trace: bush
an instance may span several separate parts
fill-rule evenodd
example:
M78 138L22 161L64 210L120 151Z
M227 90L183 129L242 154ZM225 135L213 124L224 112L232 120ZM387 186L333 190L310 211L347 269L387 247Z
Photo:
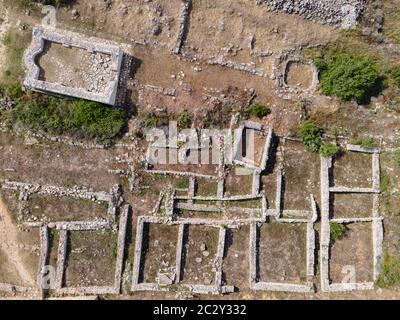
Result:
M64 121L66 125L65 128L71 127L74 130L82 130L85 136L98 139L100 141L105 141L117 136L125 125L125 120L126 116L125 111L118 108L113 108L94 102L82 100L78 100L72 104L73 109L72 114L68 115ZM72 119L68 119L68 116L72 116Z
M364 149L369 150L376 148L377 146L375 139L371 138L373 137L367 137L369 138L365 138L358 140L357 140L355 144L360 146Z
M318 153L322 145L322 130L311 121L304 121L300 126L300 133L302 140L302 142L306 149L308 151Z
M321 58L318 58L314 60L314 65L315 65L317 69L320 74L324 72L328 69L328 66L325 60Z
M52 134L66 134L82 138L94 139L101 143L107 143L121 132L126 122L126 115L125 111L119 108L111 107L95 102L83 100L66 100L34 93L29 95L24 95L18 86L10 87L5 90L7 96L16 102L16 106L12 109L3 114L7 123L12 127L16 125L25 129L33 131L41 131L48 132Z
M344 101L348 101L355 100L359 103L364 103L369 102L370 98L379 93L382 78L373 62L369 59L344 53L337 53L329 57L325 66L320 60L316 60L317 67L320 71L321 89L324 95L335 96Z
M376 285L381 288L388 288L392 286L400 283L400 257L392 256L385 252L381 263L381 271L377 280Z
M336 241L340 239L345 235L346 229L345 225L334 222L331 222L329 223L330 227L330 234L333 241Z
M1 40L4 45L5 50L4 55L6 69L2 72L1 77L2 83L7 84L12 84L21 83L23 78L25 74L23 64L23 54L25 50L31 42L31 33L27 32L21 32L17 27L13 26L6 31L3 39Z
M177 123L178 127L183 128L190 128L192 123L192 118L191 114L187 111L185 110L179 115L177 119Z
M266 116L270 113L270 109L265 105L261 104L252 104L252 105L246 108L245 111L245 115L249 117L256 117L261 119L262 118Z
M143 122L143 126L146 128L152 127L156 128L157 127L164 126L168 125L169 120L168 115L166 112L161 112L159 113L148 113L145 117L144 121Z
M20 84L17 84L13 85L9 85L5 87L4 92L6 96L13 100L17 100L18 99L23 95L23 91L21 86Z
M400 166L400 150L397 150L394 154L394 158L396 163Z
M332 157L339 153L340 151L340 147L337 145L329 143L324 143L321 147L319 151L322 156L326 158Z
M158 119L154 116L152 116L146 119L145 120L143 126L147 128L150 127L154 127L154 128L158 126Z

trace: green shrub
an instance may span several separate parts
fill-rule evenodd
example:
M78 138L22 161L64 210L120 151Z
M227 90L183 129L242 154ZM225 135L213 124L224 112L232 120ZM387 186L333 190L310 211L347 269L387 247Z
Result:
M145 116L143 121L143 125L145 128L154 127L154 128L163 126L168 125L169 119L168 114L165 112L162 112L158 113L149 113L146 115Z
M394 159L396 163L400 166L400 150L397 150L394 154Z
M384 252L381 264L381 270L378 278L376 282L376 285L381 288L388 288L392 286L396 285L400 283L400 257L390 255L386 252Z
M178 127L183 128L190 128L192 123L192 118L191 114L187 111L185 110L179 115L177 119L177 123Z
M338 145L329 143L324 143L321 147L319 151L322 156L326 158L332 157L339 153L340 152L340 148Z
M373 149L377 147L377 144L374 138L370 137L366 137L368 138L364 138L357 140L355 144L360 146L364 149L369 150Z
M17 126L27 130L48 132L52 134L66 134L80 138L86 138L93 139L101 143L107 143L121 132L126 122L126 115L125 111L119 108L106 106L102 104L90 101L82 100L67 100L34 93L32 94L24 95L18 86L6 87L5 93L8 97L14 100L16 104L13 109L6 111L4 115L5 121L10 127Z
M66 128L70 127L77 130L82 130L85 136L98 139L99 141L103 141L111 139L116 136L121 131L125 124L126 115L124 111L118 108L113 108L94 102L82 100L78 100L73 103L73 112L71 121L67 117L66 124Z
M336 241L340 239L344 236L346 232L346 228L345 225L334 222L331 222L329 223L330 227L330 234L333 241Z
M262 118L266 116L270 113L270 109L265 105L261 104L252 104L252 105L246 108L245 111L245 115L249 117L256 117L261 119Z
M22 88L20 84L15 84L13 85L9 85L5 87L4 91L5 95L9 97L11 99L16 100L20 98L23 94L23 92Z
M60 7L68 4L74 2L74 0L6 0L6 3L14 7L21 8L32 8L37 4L48 5L52 5L56 7Z
M321 61L317 60L317 67L320 71L321 89L324 95L335 96L344 101L348 101L355 100L359 103L364 103L369 102L370 98L379 93L382 79L374 63L369 59L344 53L336 53L327 58L326 67Z
M391 73L391 77L392 77L396 85L400 88L400 66L396 66L398 67L393 68L390 73Z
M319 73L323 73L324 72L328 69L328 65L324 59L322 58L318 58L314 60L314 64L316 67Z
M308 151L318 153L322 145L322 130L311 121L304 121L300 126L300 133L302 140L302 142L306 149Z

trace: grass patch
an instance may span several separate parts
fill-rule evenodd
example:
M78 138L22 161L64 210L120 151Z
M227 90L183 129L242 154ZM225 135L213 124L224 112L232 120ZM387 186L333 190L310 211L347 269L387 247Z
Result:
M24 76L23 59L23 55L24 51L28 46L31 41L31 32L21 32L18 28L14 27L10 27L2 40L3 44L5 47L5 67L1 76L1 82L6 85L19 83L23 80Z
M244 112L247 117L256 117L260 119L261 119L266 116L270 113L270 110L268 106L261 104L253 104L246 108Z
M181 189L188 189L189 187L189 179L181 179L177 180L176 184L176 188Z
M355 141L355 145L359 145L360 147L364 149L369 150L373 149L377 147L377 144L374 138L370 137L366 137Z
M146 128L153 128L160 127L168 125L169 121L169 118L167 113L165 112L164 112L156 114L157 113L150 113L145 116L143 122L143 127Z
M176 120L177 122L177 126L180 128L190 128L192 124L193 120L193 118L191 114L186 110L185 110L178 116Z
M394 159L397 165L400 166L400 150L397 150L394 154Z
M376 285L381 288L387 288L391 287L400 283L400 257L390 255L386 252L384 252L382 261L381 266L381 271L377 280Z
M386 172L382 170L381 173L380 186L380 190L383 194L384 193L390 190L391 186L391 180L390 176L388 176Z

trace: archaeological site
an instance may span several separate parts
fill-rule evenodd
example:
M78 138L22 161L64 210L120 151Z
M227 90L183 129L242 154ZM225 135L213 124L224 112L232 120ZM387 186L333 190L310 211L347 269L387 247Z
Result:
M0 0L0 300L16 299L51 300L73 299L138 300L267 300L400 299L400 0L87 0Z

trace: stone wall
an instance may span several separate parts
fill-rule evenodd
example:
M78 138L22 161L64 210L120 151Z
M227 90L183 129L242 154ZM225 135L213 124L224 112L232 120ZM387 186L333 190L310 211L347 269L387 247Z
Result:
M29 89L47 93L53 93L95 101L111 105L115 105L117 94L119 78L123 55L122 49L117 46L108 43L100 39L86 38L74 33L63 31L56 31L53 29L45 29L34 27L32 34L32 44L26 50L23 59L27 70L26 77L24 81L24 86ZM48 41L61 44L66 47L73 47L88 51L92 53L104 53L111 57L110 62L111 70L113 74L113 80L106 84L105 88L100 92L91 92L83 88L78 88L68 87L59 83L52 83L40 80L40 69L36 61L37 56L43 52L45 41Z
M361 16L363 12L365 4L365 0L256 0L258 4L265 4L270 11L277 11L299 15L311 21L325 23L337 27L341 26L345 29L349 29L355 26L358 20Z
M332 170L332 159L321 158L321 224L320 247L320 266L321 288L322 292L335 292L359 290L370 290L374 289L374 281L376 281L379 275L382 252L383 234L383 217L380 216L379 211L380 176L379 153L379 149L366 150L358 146L351 145L347 145L348 152L359 152L371 154L372 160L372 188L366 188L330 187L330 170ZM371 248L373 259L373 281L361 283L331 283L329 275L330 253L331 238L330 233L330 223L332 222L343 224L350 223L371 223L372 227L372 248ZM370 194L373 199L373 208L370 217L362 218L355 217L335 218L330 218L330 193L343 193L354 194L361 193Z

